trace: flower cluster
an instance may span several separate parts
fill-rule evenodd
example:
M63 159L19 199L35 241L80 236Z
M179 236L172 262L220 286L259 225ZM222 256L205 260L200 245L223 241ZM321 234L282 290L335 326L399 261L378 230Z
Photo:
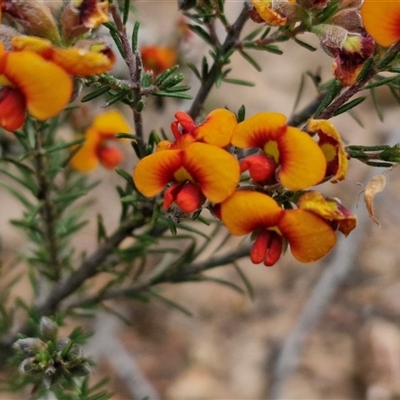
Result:
M304 190L330 179L333 183L344 179L347 171L347 158L340 136L332 124L325 120L309 120L308 129L318 140L313 139L309 134L286 124L286 117L280 113L263 112L239 122L234 114L224 109L216 109L209 114L203 123L198 125L184 112L177 112L171 129L176 141L160 141L156 152L141 159L134 170L133 177L137 189L147 197L155 197L164 191L164 210L176 206L186 213L193 213L206 205L218 216L232 235L245 235L251 233L254 243L251 253L251 262L275 265L288 243L295 258L302 262L311 262L319 259L328 253L336 242L335 229L346 235L356 226L356 218L336 200L325 198L320 192Z

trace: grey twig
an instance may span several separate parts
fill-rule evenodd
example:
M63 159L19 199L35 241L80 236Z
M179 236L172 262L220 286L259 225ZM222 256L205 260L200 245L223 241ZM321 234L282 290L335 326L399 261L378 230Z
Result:
M206 78L202 83L200 88L196 96L188 113L194 120L200 113L204 103L210 92L216 80L218 68L220 68L219 61L215 60ZM221 49L221 54L222 56L228 53L234 47L245 24L249 17L247 11L247 7L246 2L243 8L236 21L230 28Z

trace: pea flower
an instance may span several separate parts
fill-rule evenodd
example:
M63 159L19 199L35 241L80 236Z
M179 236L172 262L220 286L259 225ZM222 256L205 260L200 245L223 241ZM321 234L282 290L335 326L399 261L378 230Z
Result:
M378 44L384 47L388 47L400 40L400 1L378 0L364 0L363 4L361 7L361 15L362 21L366 30Z
M316 34L320 41L321 46L326 53L335 59L332 68L334 74L343 86L349 86L354 83L366 60L373 54L374 46L373 38L364 32L351 32L346 28L342 26L331 24L321 24L313 27L312 32Z
M85 133L85 141L82 147L75 153L70 162L73 168L81 172L88 172L97 167L99 163L108 169L112 169L122 162L124 157L121 151L108 145L109 140L116 140L115 135L118 133L132 133L131 128L120 112L113 110L99 115L95 117L91 125L87 129Z
M272 266L278 261L287 242L293 255L298 261L306 263L315 261L326 255L336 243L336 237L334 231L325 220L313 212L303 209L283 210L274 199L265 194L253 191L235 191L233 195L223 202L220 207L221 218L230 233L239 236L252 233L254 241L250 256L252 262L256 264L263 263L267 266Z
M47 60L40 55L29 51L6 51L0 41L0 84L2 86L0 90L0 125L5 129L12 131L18 129L23 125L27 111L34 117L40 120L45 120L54 116L61 112L70 100L73 88L72 80L68 73L61 67L54 62Z
M318 120L310 119L308 122L307 129L311 132L316 132L319 137L318 145L319 145L326 159L327 165L325 176L333 183L343 180L346 176L348 165L348 161L347 154L342 142L341 137L332 123L326 120Z
M226 151L209 142L229 143L230 138L234 125L231 113L226 110L216 110L209 115L204 123L196 126L193 120L185 113L179 112L175 115L177 120L171 124L172 130L175 137L175 142L163 141L159 143L156 152L141 159L134 170L133 177L137 189L147 197L153 197L159 194L169 185L164 195L164 209L166 210L175 202L182 211L191 213L200 208L206 199L214 203L219 203L223 201L233 193L239 181L240 175L239 165L235 157ZM228 137L224 139L222 133L227 133ZM227 120L229 125L224 125Z
M357 218L346 209L338 200L324 197L320 192L310 191L303 194L300 198L297 204L298 208L305 210L311 211L328 221L333 229L337 229L346 236L357 226Z
M234 146L245 149L250 148L256 148L261 149L257 157L251 156L241 162L242 171L248 169L253 180L262 184L276 183L275 178L276 170L280 183L289 190L300 190L320 183L325 176L326 168L326 161L323 153L316 142L306 133L297 128L286 125L286 117L280 113L262 112L249 118L238 124L233 134L231 142Z
M165 71L171 68L176 64L177 60L177 56L176 52L173 48L165 46L157 46L145 46L140 49L141 57L142 55L143 66L145 70L149 70L153 72L156 76Z

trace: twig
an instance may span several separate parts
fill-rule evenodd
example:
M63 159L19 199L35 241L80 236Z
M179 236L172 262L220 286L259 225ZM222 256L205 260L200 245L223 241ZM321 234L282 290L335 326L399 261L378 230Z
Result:
M54 280L58 280L60 275L61 269L58 256L58 250L59 252L57 237L55 230L56 211L51 196L51 184L46 174L48 170L46 155L43 146L43 131L39 128L35 128L35 138L34 161L35 172L38 184L37 200L43 204L40 212L43 221L47 250L49 257L49 262L47 266L47 272L51 272L52 277Z
M42 315L46 315L53 314L57 309L60 303L66 298L73 293L86 282L86 280L94 276L99 270L99 268L107 258L131 232L143 226L147 219L143 214L141 217L137 219L128 221L120 225L114 234L113 234L89 257L85 260L77 270L67 279L56 284L44 303L38 306L38 312Z
M220 68L219 61L215 60L206 78L202 83L200 88L194 100L188 113L194 120L200 113L204 103L210 92L215 82L217 76L218 68ZM247 6L245 3L243 8L237 19L231 27L222 46L221 51L221 56L223 56L229 52L234 47L245 24L249 17L247 11Z
M131 398L140 399L159 400L160 398L155 389L141 371L139 366L134 356L125 349L118 336L119 325L119 321L113 316L101 314L96 321L96 325L94 330L95 334L92 339L88 350L93 352L96 357L105 356L113 368L113 370L120 380L130 392Z
M352 85L345 91L334 101L327 107L321 111L318 115L314 116L314 118L325 119L329 119L333 117L335 112L353 96L360 91L364 89L364 87L370 80L372 78L379 73L379 65L384 64L386 60L392 59L393 55L398 53L400 50L400 43L398 43L391 47L381 60L378 60L371 68L361 80L356 82Z
M135 133L140 156L143 157L146 153L146 147L144 138L143 123L141 111L137 111L138 104L142 99L142 94L141 79L143 67L141 57L138 51L133 52L127 35L126 28L121 17L121 14L118 7L118 3L110 3L110 11L114 21L125 52L125 61L128 67L129 73L129 79L133 89L133 103L131 107L133 114L135 129Z
M250 254L250 244L247 244L234 251L231 251L221 256L199 263L194 263L187 267L168 273L154 279L151 273L142 278L136 283L128 287L117 288L106 291L97 296L89 296L67 305L67 308L70 309L92 305L108 299L114 299L137 295L142 293L145 294L148 289L158 284L165 283L183 282L195 276L200 273L213 268L230 264L241 258L246 257Z

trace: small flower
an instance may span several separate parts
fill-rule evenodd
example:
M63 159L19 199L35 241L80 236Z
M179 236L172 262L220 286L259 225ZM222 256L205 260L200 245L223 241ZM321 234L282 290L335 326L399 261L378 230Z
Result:
M343 86L349 86L354 83L366 60L373 54L374 46L373 38L364 32L360 33L353 33L348 31L343 27L335 25L323 24L313 27L313 32L319 37L321 45L326 53L335 58L332 69L335 76Z
M210 144L219 147L224 147L229 145L234 131L237 125L237 121L235 115L231 112L225 109L215 109L207 115L205 121L200 124L196 125L192 118L184 112L180 111L175 114L176 121L171 124L171 129L177 141L182 135L189 134L192 136L194 140Z
M340 136L333 124L326 120L316 120L312 119L308 121L307 129L311 132L316 132L319 137L318 145L319 145L326 159L327 167L325 177L331 177L330 182L335 183L345 179L348 166L348 160L346 151L344 147Z
M278 174L280 182L284 187L290 190L300 190L317 184L321 182L325 174L326 168L326 163L325 158L321 150L309 135L297 128L286 125L286 118L283 114L275 113L263 112L255 115L238 124L233 134L231 142L234 146L245 149L250 148L258 148L261 150L260 155L266 158L265 167L268 169L266 178L272 178L275 172L271 171L272 161L275 165L280 167ZM253 164L245 159L242 162L242 171L245 161L249 163L250 175L254 181L259 181L259 176L254 174L250 165ZM263 178L260 183L265 184Z
M26 109L34 117L40 120L45 120L59 114L69 102L72 94L73 87L71 78L65 70L55 63L47 60L40 55L29 51L5 51L3 44L0 42L0 84L4 86L0 90L0 126L8 130L15 130L21 127L25 119Z
M133 179L138 190L147 197L153 197L159 194L168 184L172 184L164 194L164 209L168 209L174 201L184 212L191 213L200 208L206 198L215 203L221 202L231 195L238 184L240 176L239 165L236 158L221 148L205 143L196 142L191 134L185 134L173 143L165 141L159 144L157 152L141 159L134 170Z
M113 169L123 161L123 155L121 151L108 145L108 140L115 140L116 133L131 133L131 129L125 119L119 112L114 110L106 112L96 117L90 127L85 131L85 141L83 145L77 152L70 161L73 168L82 172L88 172L97 167L99 163L109 169Z
M311 191L303 194L300 198L297 205L299 209L310 211L329 221L333 229L337 229L346 236L357 226L357 218L338 201L334 199L324 197L320 192Z
M252 191L237 191L220 205L220 211L222 220L231 234L239 236L251 233L255 239L251 252L251 259L253 263L263 263L267 266L272 266L278 261L287 241L294 257L301 262L313 262L325 256L332 248L336 242L336 237L333 230L326 221L314 213L303 209L285 210L281 208L275 200L265 194Z
M95 74L100 74L111 70L116 61L116 57L107 45L103 43L88 41L83 41L76 43L74 47L64 48L53 46L51 42L45 39L31 36L19 36L12 39L14 49L20 51L24 50L34 52L40 55L47 60L51 61L60 66L71 75L76 76L87 76Z
M269 25L274 26L281 26L286 25L287 21L287 17L274 10L274 5L273 1L269 0L250 0L256 12L261 19ZM254 22L259 22L259 19L253 15L252 19L256 21ZM250 15L255 14L252 11Z
M62 35L63 39L66 43L70 43L86 33L104 23L109 21L108 11L109 1L87 0L72 0L64 9L61 18Z
M1 15L1 11L8 14L17 22L24 27L29 34L46 38L59 45L61 41L56 22L46 2L39 0L20 1L6 0L0 0L0 17Z
M176 52L173 48L164 46L157 46L145 46L140 49L141 57L142 55L143 66L145 70L152 71L156 76L165 71L171 68L176 64L177 60L177 56Z
M362 21L366 30L378 44L384 47L388 47L400 40L400 2L395 0L364 0L363 4L361 7L361 13Z

